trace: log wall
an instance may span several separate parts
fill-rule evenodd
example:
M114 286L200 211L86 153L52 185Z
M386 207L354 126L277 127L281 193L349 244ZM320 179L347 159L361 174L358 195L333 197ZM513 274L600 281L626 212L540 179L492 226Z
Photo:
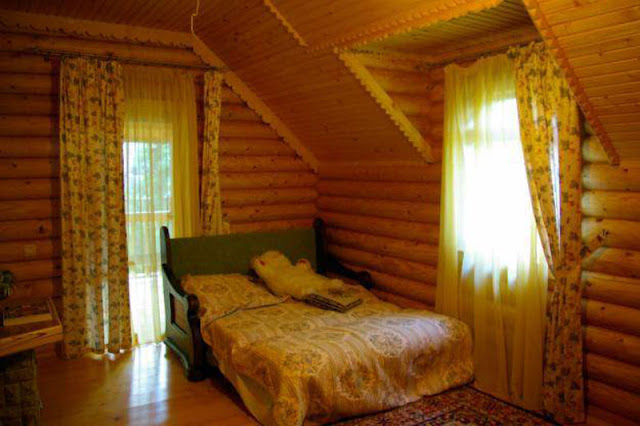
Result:
M583 144L583 157L584 161L582 175L584 191L582 200L583 216L583 237L587 242L605 228L610 233L604 246L584 261L583 268L584 297L583 302L583 320L585 343L585 361L589 424L637 424L640 420L640 163L623 163L616 167L608 164L606 155L596 138L589 134Z
M223 214L230 223L232 232L249 232L310 227L316 212L315 202L317 197L316 185L317 181L316 175L309 167L276 133L269 125L262 122L259 116L226 87L223 102L220 133L220 165Z
M135 45L124 43L88 41L67 38L3 33L0 48L0 270L12 270L16 279L13 297L39 296L61 297L61 288L58 111L59 62L57 58L23 52L38 46L101 55L114 54L129 59L160 60L178 65L195 65L201 63L195 54L183 49ZM226 86L223 92L220 157L223 212L228 218L235 232L309 226L315 214L316 176L285 142ZM202 105L203 73L196 69L193 73L198 97L199 138L202 134Z
M443 102L443 68L436 68L427 73L383 68L379 65L368 69L376 80L431 145L438 162L430 165L408 163L395 165L365 164L340 164L326 165L320 168L318 214L327 221L330 252L353 269L370 271L377 286L373 291L381 298L402 306L434 309L435 297L439 228L441 167L440 161L444 115Z

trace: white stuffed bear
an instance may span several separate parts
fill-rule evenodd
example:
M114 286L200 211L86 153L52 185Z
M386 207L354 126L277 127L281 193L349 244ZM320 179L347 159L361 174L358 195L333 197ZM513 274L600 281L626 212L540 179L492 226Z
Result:
M277 251L267 251L261 255L254 257L251 261L251 265L254 270L274 294L281 296L289 295L299 300L303 300L309 294L333 290L338 290L343 288L344 283L338 279L330 279L314 272L309 261L305 259L299 259L295 266L291 264L290 260L283 254Z

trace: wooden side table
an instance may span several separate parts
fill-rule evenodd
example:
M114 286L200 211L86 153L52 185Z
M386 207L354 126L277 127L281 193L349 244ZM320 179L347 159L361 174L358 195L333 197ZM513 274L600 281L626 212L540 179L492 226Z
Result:
M52 301L46 299L52 314L53 320L15 326L0 327L0 424L8 426L17 426L36 425L40 423L41 402L39 398L37 384L35 350L36 347L62 340L62 326ZM0 308L15 304L34 303L36 299L16 299L0 303Z

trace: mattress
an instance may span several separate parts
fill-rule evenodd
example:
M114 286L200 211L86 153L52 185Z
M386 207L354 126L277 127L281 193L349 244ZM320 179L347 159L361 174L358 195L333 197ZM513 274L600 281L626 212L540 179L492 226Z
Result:
M363 299L362 304L346 313L323 310L300 302L288 301L276 305L242 310L208 323L202 329L203 338L209 344L223 374L233 383L248 409L263 425L299 425L305 423L324 423L404 405L427 395L432 395L469 382L473 377L471 330L461 321L426 311L402 309L381 301L361 287L353 287Z

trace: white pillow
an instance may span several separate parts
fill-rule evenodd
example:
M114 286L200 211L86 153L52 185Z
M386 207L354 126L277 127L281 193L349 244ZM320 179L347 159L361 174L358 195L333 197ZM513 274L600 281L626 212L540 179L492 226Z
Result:
M291 264L290 260L283 254L277 251L268 251L259 256L254 257L251 261L251 265L254 270L274 294L281 296L289 295L299 300L303 300L308 295L314 293L331 290L337 290L343 288L344 284L340 279L331 279L315 273L307 259L299 259L295 266Z

